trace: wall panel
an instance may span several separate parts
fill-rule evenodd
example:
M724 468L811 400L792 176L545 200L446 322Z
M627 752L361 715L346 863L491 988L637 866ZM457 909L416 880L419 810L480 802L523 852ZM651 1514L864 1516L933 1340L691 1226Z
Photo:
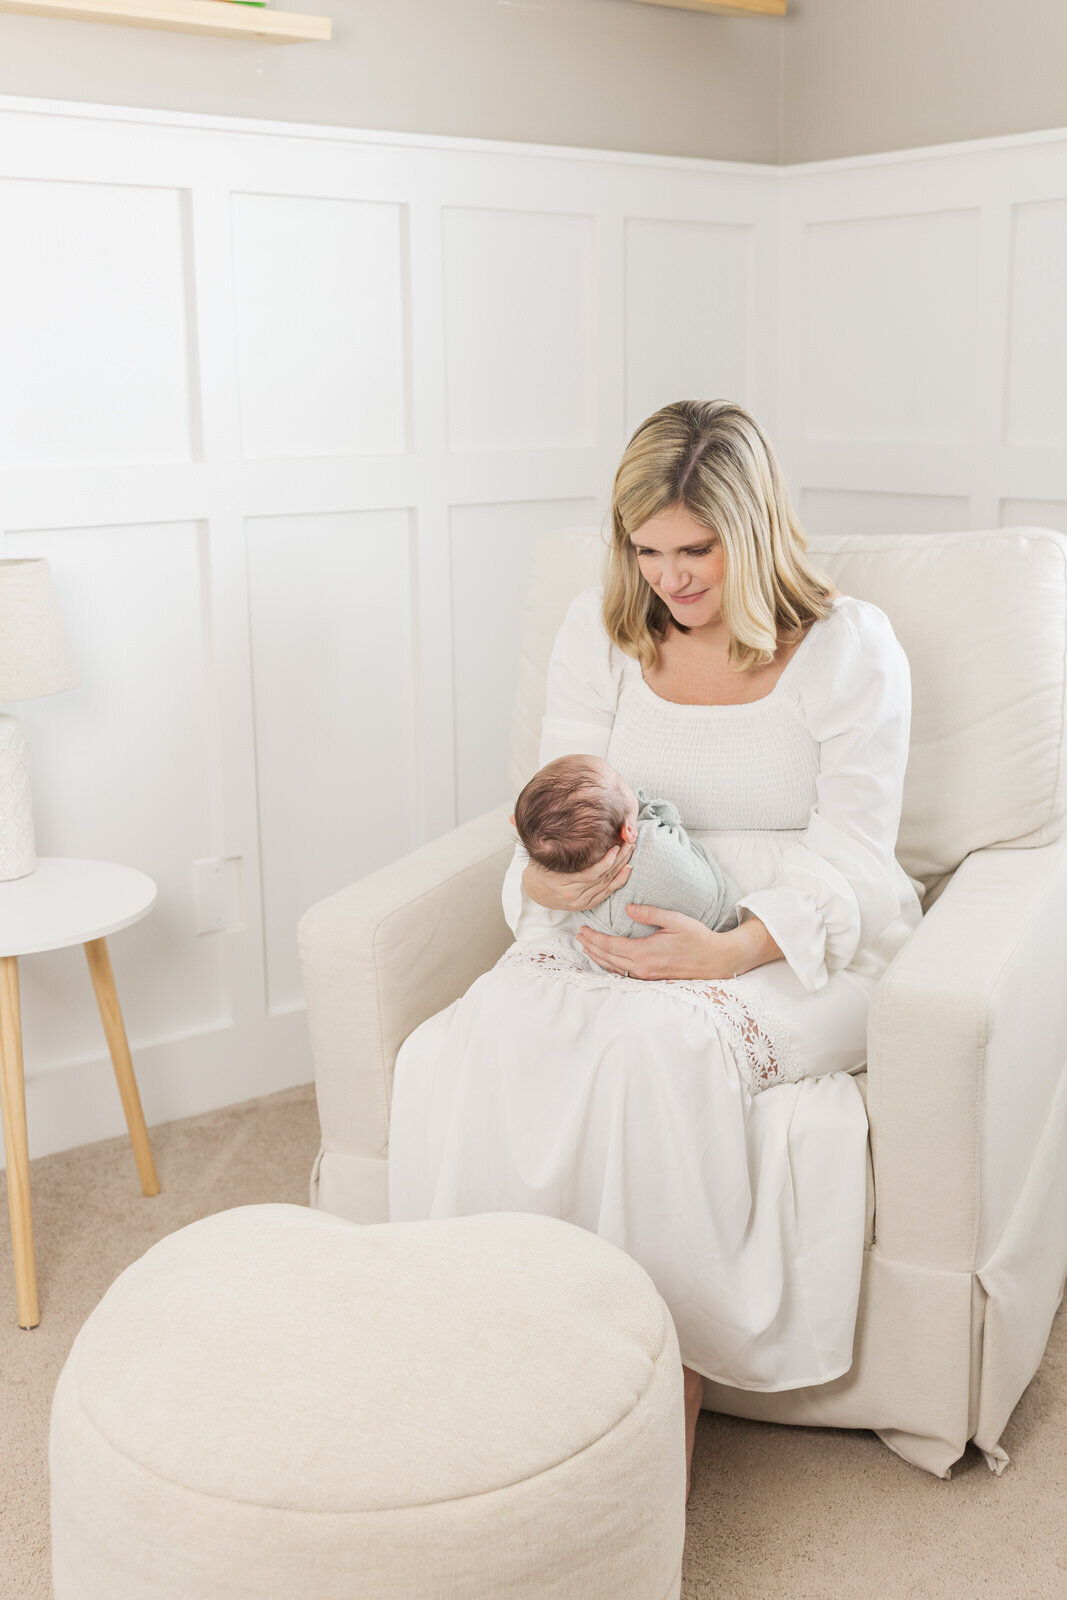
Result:
M753 262L756 229L745 226L631 218L626 222L626 396L628 432L661 406L680 399L726 397L750 404L754 385L752 351L760 334L752 321L756 302Z
M258 458L371 455L404 451L406 443L406 374L404 286L407 274L403 208L395 205L295 196L240 194L232 198L243 455Z
M593 443L593 340L592 219L584 216L448 207L443 214L443 274L449 445L456 450L483 450L582 447Z
M785 170L781 187L782 317L779 453L809 522L820 531L932 531L997 527L1007 503L1035 506L1014 520L1050 520L1067 497L1067 327L1062 285L1067 279L1067 135L1046 135L820 164Z
M1067 263L1067 197L1018 205L1012 209L1012 261L1009 364L1006 421L1007 442L1015 445L1062 446L1067 439L1067 296L1063 293Z
M802 520L809 533L831 536L859 534L883 536L895 533L935 533L961 530L969 527L969 502L965 497L946 495L922 495L884 492L810 488L803 488L800 501Z
M947 441L966 437L969 429L978 305L977 210L950 211L817 222L808 226L804 265L806 281L804 424L809 437L824 439L880 440L920 438Z
M1067 535L1067 498L1059 501L1050 501L1019 499L1006 499L1001 504L998 525L1004 527L1044 527L1054 529Z
M298 917L318 900L413 848L416 842L413 647L414 610L410 512L398 510L297 517L255 518L247 523L249 594L268 1006L272 1014L301 1004L295 933Z
M0 385L0 467L32 467L60 463L165 462L188 461L194 452L190 388L191 343L187 314L186 225L182 194L176 190L94 182L33 181L3 176L0 180L0 207L4 243L0 255L0 369L9 379Z

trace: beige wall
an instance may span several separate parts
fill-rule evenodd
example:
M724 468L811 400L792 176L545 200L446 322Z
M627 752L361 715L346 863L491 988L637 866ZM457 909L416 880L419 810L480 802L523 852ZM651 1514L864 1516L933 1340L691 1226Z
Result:
M282 46L0 14L0 94L349 126L757 162L800 162L1067 125L1067 0L791 0L787 18L727 18L626 0L273 0L279 5L331 13L335 23L331 44Z
M773 18L734 19L618 0L275 0L282 8L321 12L334 18L334 40L328 44L272 45L0 13L0 93L292 121L761 162L778 160L781 40L780 22Z
M783 26L785 53L781 159L793 163L1067 126L1067 6L1063 0L793 0Z

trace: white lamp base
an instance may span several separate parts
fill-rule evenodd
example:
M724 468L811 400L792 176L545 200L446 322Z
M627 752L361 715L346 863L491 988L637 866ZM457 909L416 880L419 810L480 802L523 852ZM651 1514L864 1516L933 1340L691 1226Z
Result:
M27 746L19 718L0 713L0 883L30 875L36 868L36 859Z

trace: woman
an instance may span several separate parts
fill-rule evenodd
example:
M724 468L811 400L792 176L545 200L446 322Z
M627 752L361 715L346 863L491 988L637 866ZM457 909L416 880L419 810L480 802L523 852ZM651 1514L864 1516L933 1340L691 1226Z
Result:
M612 938L581 926L581 912L625 882L630 868L618 849L581 875L549 873L517 851L504 887L505 911L517 940L496 967L409 1037L397 1061L390 1135L390 1201L393 1220L497 1210L545 1211L602 1234L644 1264L675 1318L685 1375L687 1464L691 1457L703 1375L740 1388L775 1390L827 1382L849 1368L863 1251L866 1117L852 1072L865 1062L867 1013L875 982L922 915L914 886L894 857L910 723L909 665L885 615L874 605L836 593L805 559L806 544L769 443L742 407L723 401L674 403L649 418L631 438L614 481L612 549L606 587L578 595L557 635L549 670L540 762L574 751L605 757L630 786L675 802L686 825L742 889L738 928L721 933L662 907L630 907L630 915L660 930L643 939Z

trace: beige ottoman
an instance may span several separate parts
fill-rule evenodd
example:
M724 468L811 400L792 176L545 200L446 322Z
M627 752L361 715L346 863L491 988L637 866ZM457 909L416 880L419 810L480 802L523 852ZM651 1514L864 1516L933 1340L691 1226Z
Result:
M615 1247L568 1223L530 1214L496 1213L439 1221L361 1226L296 1206L264 1205L223 1212L166 1237L119 1277L79 1332L56 1388L50 1432L55 1600L500 1600L672 1600L679 1595L684 1525L684 1423L680 1356L671 1316L644 1270Z

